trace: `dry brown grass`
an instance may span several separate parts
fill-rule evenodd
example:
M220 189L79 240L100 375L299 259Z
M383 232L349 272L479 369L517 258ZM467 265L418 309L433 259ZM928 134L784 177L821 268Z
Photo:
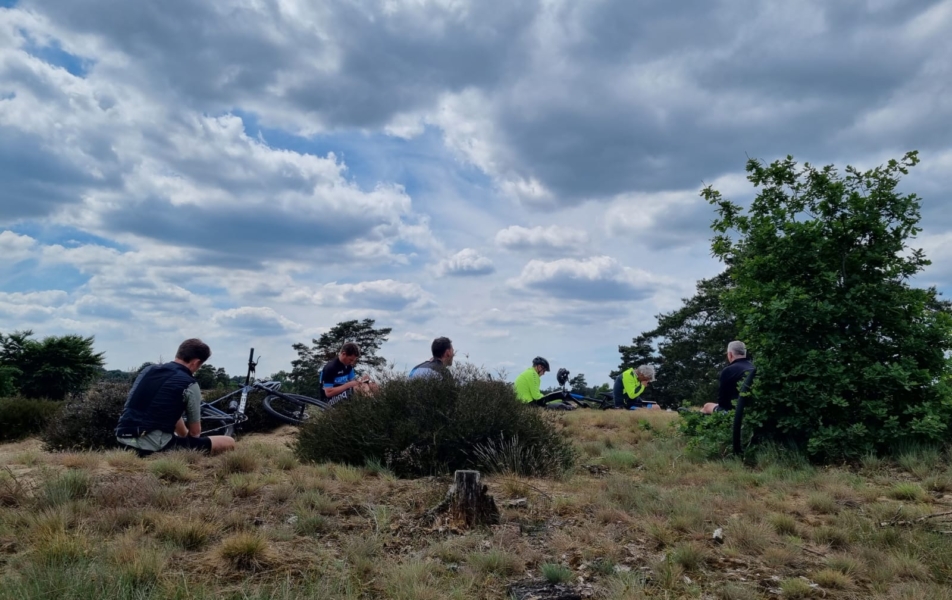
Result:
M579 446L582 467L559 481L495 475L485 479L503 512L497 527L458 531L425 516L446 495L448 477L398 481L377 463L359 467L299 464L285 447L287 429L274 439L257 435L238 452L216 458L182 452L143 460L126 451L49 455L27 442L0 448L0 499L0 588L23 580L19 573L105 572L123 585L127 597L188 597L180 583L186 579L196 598L240 594L250 598L506 598L506 584L529 577L582 577L602 599L697 598L741 599L778 597L871 598L944 598L952 575L952 539L929 533L927 526L880 525L892 521L911 521L938 511L950 474L939 460L922 469L909 457L901 468L888 461L867 459L861 469L819 469L767 457L755 468L732 461L708 462L695 459L669 424L678 417L666 412L578 411L560 417ZM717 545L710 535L722 527L725 543ZM526 497L526 506L505 506L506 500Z

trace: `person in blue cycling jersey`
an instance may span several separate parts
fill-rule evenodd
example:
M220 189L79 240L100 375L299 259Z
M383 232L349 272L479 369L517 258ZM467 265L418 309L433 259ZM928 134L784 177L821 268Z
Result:
M412 368L409 374L409 378L415 378L435 376L446 373L448 368L452 365L455 352L451 340L446 337L440 337L433 340L431 347L432 355L430 359Z
M615 379L613 390L614 407L621 409L636 407L647 407L639 398L647 388L648 384L655 380L655 368L650 365L642 365L635 368L630 368L624 371ZM656 404L652 404L649 408L659 408Z
M322 397L328 404L333 405L350 397L356 391L367 393L372 393L376 390L376 386L366 374L358 377L355 373L354 366L358 361L361 354L358 345L352 342L348 342L342 345L339 355L330 361L322 368L320 376Z

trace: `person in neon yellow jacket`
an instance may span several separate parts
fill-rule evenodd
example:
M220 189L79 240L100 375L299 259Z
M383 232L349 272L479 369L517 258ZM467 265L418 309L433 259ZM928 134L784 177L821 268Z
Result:
M541 375L550 370L548 361L541 357L536 357L533 361L533 365L518 376L514 383L514 388L517 398L524 403L531 403L555 410L574 410L573 406L563 401L564 397L561 390L544 396L540 391L541 385Z
M655 381L655 368L650 365L642 365L635 368L630 368L624 371L615 379L613 393L615 408L628 408L634 406L642 406L642 402L636 400L646 391L648 383ZM652 405L648 408L658 408L658 405Z

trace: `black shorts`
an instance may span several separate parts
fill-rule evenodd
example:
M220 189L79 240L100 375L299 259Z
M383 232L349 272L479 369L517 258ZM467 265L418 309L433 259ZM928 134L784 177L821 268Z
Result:
M201 452L210 453L212 447L212 443L210 439L206 437L202 437L184 436L186 437L173 436L172 440L165 446L156 452L163 452L182 449L199 451ZM155 453L155 452L146 450L136 449L140 457L145 457Z

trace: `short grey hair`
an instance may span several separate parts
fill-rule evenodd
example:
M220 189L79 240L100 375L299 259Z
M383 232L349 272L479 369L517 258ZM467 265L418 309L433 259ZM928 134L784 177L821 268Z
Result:
M741 341L734 340L730 342L727 347L727 351L738 357L746 357L747 351L745 344Z
M636 375L640 375L645 377L651 382L655 381L655 370L654 366L650 365L640 365L635 370Z

